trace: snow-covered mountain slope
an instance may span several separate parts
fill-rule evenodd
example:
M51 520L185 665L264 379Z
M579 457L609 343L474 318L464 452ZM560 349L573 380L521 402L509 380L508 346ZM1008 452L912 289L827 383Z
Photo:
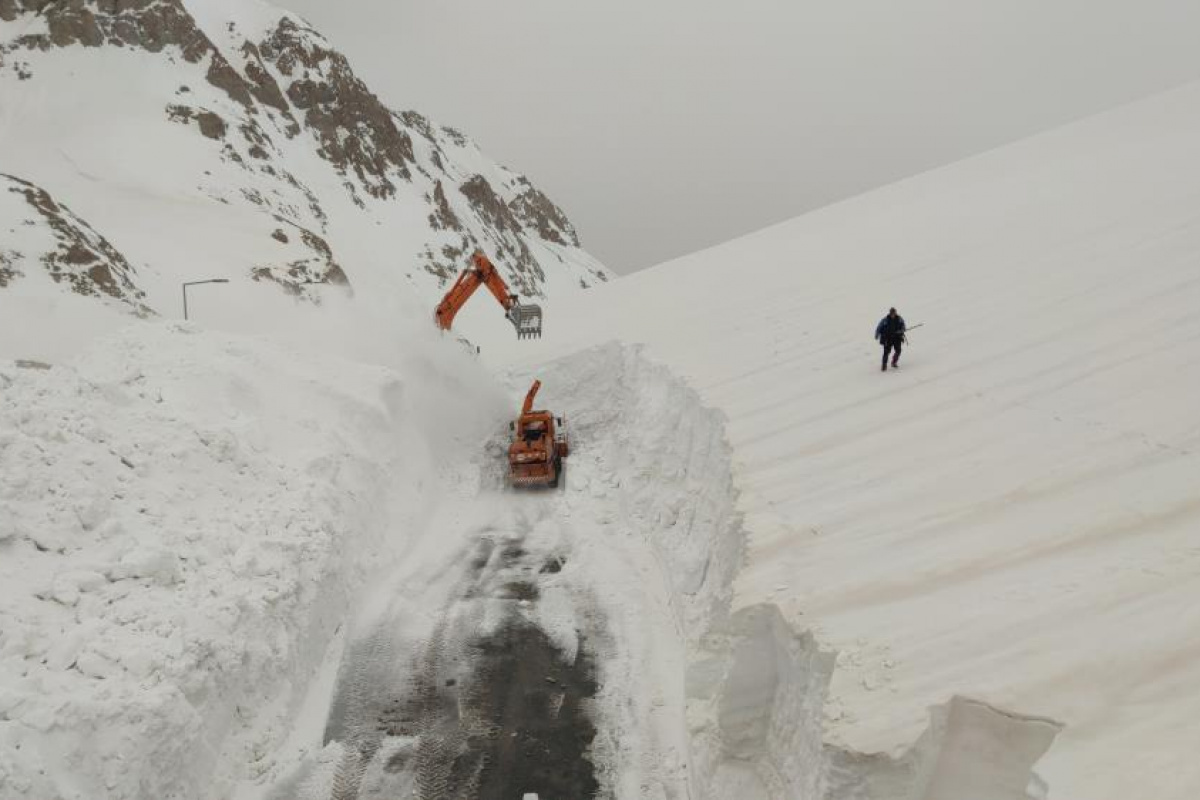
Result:
M708 403L725 411L750 539L748 562L738 581L738 604L774 600L791 623L840 650L825 721L828 740L864 752L900 752L925 725L925 709L959 692L1016 711L1047 715L1067 725L1037 769L1060 798L1188 800L1200 794L1200 726L1200 637L1200 197L1200 85L1193 85L887 187L752 235L617 281L558 307L574 323L571 334L490 357L530 369L550 355L611 338L648 343L648 354L684 374ZM899 370L882 374L871 332L892 304L915 326ZM926 796L962 798L943 787Z
M386 108L354 74L348 62L300 18L255 0L139 0L117 3L10 0L0 4L0 171L32 184L69 208L131 266L126 275L145 296L144 305L161 315L179 315L179 282L220 276L233 282L220 293L228 319L254 314L256 285L315 300L328 285L391 298L399 310L407 300L423 311L480 247L498 264L516 293L538 297L603 282L610 274L580 249L577 234L563 213L525 178L489 161L468 138L410 111L398 113ZM23 222L6 209L0 227L6 241Z
M137 289L134 270L120 253L85 222L43 190L26 181L0 174L0 218L11 222L0 250L0 288L25 280L52 282L63 285L77 295L100 298L121 308L143 315L148 312L142 302L144 293Z

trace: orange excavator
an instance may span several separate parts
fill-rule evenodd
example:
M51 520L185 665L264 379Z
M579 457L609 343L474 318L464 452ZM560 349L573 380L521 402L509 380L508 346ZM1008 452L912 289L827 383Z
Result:
M519 418L509 425L514 437L509 449L510 482L513 487L548 486L554 488L559 486L565 475L564 459L569 455L569 445L563 418L554 416L550 411L533 409L534 399L541 385L540 380L535 380L526 396Z
M542 333L542 308L535 304L523 304L518 301L518 295L511 293L496 267L480 250L471 255L472 265L462 272L435 310L435 323L443 330L450 330L454 318L479 287L485 284L504 309L506 318L514 325L519 338L540 338Z

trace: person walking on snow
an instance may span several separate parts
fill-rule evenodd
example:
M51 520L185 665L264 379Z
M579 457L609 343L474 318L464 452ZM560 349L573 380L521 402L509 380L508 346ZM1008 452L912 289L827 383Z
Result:
M891 366L897 369L902 346L905 341L906 324L903 318L899 316L895 308L890 308L889 312L878 324L875 333L875 338L883 347L881 370L886 371L888 367L888 359L891 354Z

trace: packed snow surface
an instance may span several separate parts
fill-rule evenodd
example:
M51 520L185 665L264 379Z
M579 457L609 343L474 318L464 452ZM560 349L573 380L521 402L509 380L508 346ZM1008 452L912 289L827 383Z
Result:
M567 330L541 344L491 354L497 362L533 365L553 354L612 338L648 344L647 354L684 375L707 403L726 412L749 539L748 564L737 580L737 606L773 600L790 623L840 651L825 717L830 741L863 752L901 752L926 724L925 709L958 694L1061 721L1067 726L1038 768L1055 798L1190 800L1200 795L1200 657L1200 250L1200 88L1199 83L894 185L558 303L546 315ZM914 329L897 371L882 372L872 330L889 306L896 306Z

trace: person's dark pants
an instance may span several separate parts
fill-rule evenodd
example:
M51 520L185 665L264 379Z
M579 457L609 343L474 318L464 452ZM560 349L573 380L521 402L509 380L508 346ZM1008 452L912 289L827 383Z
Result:
M888 364L890 354L892 366L896 366L902 350L902 340L884 341L883 348L882 368L886 369Z

